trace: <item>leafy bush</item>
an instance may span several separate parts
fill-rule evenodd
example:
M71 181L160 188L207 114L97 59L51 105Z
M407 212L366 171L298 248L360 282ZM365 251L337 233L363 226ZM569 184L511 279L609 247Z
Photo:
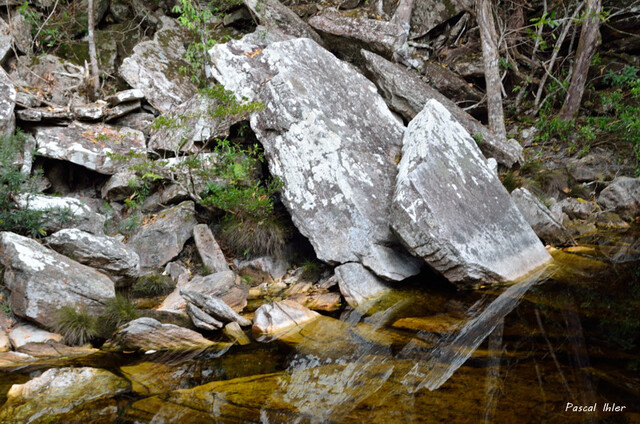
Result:
M21 194L35 192L38 174L31 176L23 174L15 163L22 150L26 136L19 132L13 136L0 136L0 231L11 231L36 237L45 234L43 228L43 216L48 211L21 210L14 200Z
M77 309L71 306L64 306L57 311L57 315L54 327L56 332L60 333L63 337L66 343L70 345L82 345L98 337L100 333L98 323L98 318L89 314L85 309Z

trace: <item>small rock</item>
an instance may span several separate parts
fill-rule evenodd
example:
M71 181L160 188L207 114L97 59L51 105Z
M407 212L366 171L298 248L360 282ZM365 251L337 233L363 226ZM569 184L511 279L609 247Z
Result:
M246 345L250 344L250 340L246 334L243 331L237 322L229 322L224 328L223 332L230 340L238 342L238 344L242 345Z
M13 38L13 42L17 50L24 54L28 54L31 53L32 40L32 34L31 32L32 28L31 23L27 21L21 13L13 13L12 15L10 24L11 28L11 33Z
M65 107L34 107L36 108L21 109L16 111L16 118L21 121L28 122L35 122L58 123L73 119L73 113Z
M215 273L226 271L230 271L223 253L215 239L208 225L204 224L199 224L194 227L193 232L194 240L204 266L208 268L210 272Z
M191 303L186 303L186 309L187 313L194 325L198 328L206 330L211 331L222 328L224 324L212 317L196 306Z
M101 190L101 194L102 198L112 202L120 202L132 195L136 190L131 186L130 181L136 177L134 172L129 170L124 171L121 171L111 176L104 185Z
M550 210L536 198L525 188L518 188L511 193L512 199L524 217L531 226L536 234L544 241L550 244L563 245L571 243L572 239L566 229L553 216Z
M239 274L246 275L256 280L266 280L264 279L279 280L284 276L289 268L289 263L283 259L280 259L268 256L243 261L233 260Z
M292 300L312 310L331 312L339 309L341 305L341 298L339 293L324 293L320 294L314 294L310 295L306 294L298 294L290 297L289 300Z
M356 263L348 263L335 268L335 272L338 280L340 291L349 305L356 308L366 304L388 292L390 289L384 282L361 265Z
M145 112L135 112L133 113L129 113L113 122L111 123L118 127L126 127L134 129L142 132L145 136L149 138L150 128L153 123L155 118L153 114Z
M105 121L111 121L131 113L141 108L141 101L131 101L133 102L123 103L107 109L105 113Z
M94 348L84 346L68 346L53 340L49 340L44 342L29 342L16 349L18 351L29 355L35 358L57 358L62 356L67 357L74 357L87 356L100 351Z
M251 322L237 313L222 300L214 296L201 293L189 290L181 289L180 293L183 298L192 303L214 318L225 323L230 322L237 322L242 326L247 326L251 325Z
M285 34L298 38L309 38L321 45L323 42L320 36L312 29L310 25L303 21L299 16L277 0L244 0L243 2L264 27L277 29Z
M272 336L297 326L301 326L319 317L319 314L306 308L293 300L287 300L264 305L256 310L252 330L253 334Z
M613 162L609 155L600 153L592 153L582 158L571 160L567 165L567 169L570 175L578 182L603 181L612 180L615 176L617 170L617 166Z
M20 324L11 329L8 336L12 346L16 350L28 343L45 343L49 341L61 342L63 337L59 334L50 332L28 324Z
M188 201L171 208L163 210L155 215L152 222L141 228L129 239L127 245L132 247L140 257L140 264L143 269L151 269L162 266L176 257L182 250L185 242L191 237L193 229L196 224L194 202Z
M135 89L124 90L111 95L105 98L105 100L109 105L114 106L124 103L142 99L145 97L141 89Z
M129 322L119 329L106 344L106 349L125 350L184 350L205 348L215 344L215 343L202 337L198 332L171 324L163 324L153 318L143 317Z
M574 219L587 219L590 215L598 210L598 205L593 202L586 201L582 199L567 198L558 203L559 206L564 213L568 215L569 218Z
M598 203L605 209L613 211L626 220L631 220L640 215L640 178L618 177L601 192L598 198Z
M0 329L0 353L3 352L9 351L11 348L11 344L10 340L6 331L2 329Z
M77 105L70 108L73 115L76 119L81 120L97 120L101 119L105 116L107 105L104 101L99 101L92 104Z

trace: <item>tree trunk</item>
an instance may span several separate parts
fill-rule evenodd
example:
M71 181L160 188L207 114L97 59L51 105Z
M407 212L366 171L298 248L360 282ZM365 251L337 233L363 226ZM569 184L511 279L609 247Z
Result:
M88 0L88 36L89 52L91 72L90 73L89 84L90 96L92 100L97 99L99 87L99 72L96 49L94 31L95 27L94 4L94 0Z
M491 8L491 4L489 0L476 0L475 4L476 12L476 19L479 26L482 44L483 58L487 99L489 128L499 137L503 140L506 140L506 131L503 110L501 88L501 80L499 70L499 56L497 42L497 36Z
M585 14L576 54L574 69L569 88L565 101L559 113L559 117L565 121L573 119L579 108L583 95L589 67L593 56L600 43L600 31L599 33L600 20L601 0L587 0Z

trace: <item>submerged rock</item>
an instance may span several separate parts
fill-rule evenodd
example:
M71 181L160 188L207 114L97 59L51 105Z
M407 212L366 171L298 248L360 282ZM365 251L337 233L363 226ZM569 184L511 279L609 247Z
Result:
M223 331L226 336L233 341L234 341L241 345L246 345L250 344L250 340L241 328L237 322L230 322L225 326Z
M472 138L442 105L431 99L422 111L410 123L405 134L402 159L400 163L392 212L391 225L411 252L421 258L455 284L515 280L549 261L549 255L496 176L489 168Z
M388 247L396 241L389 228L389 209L396 172L396 161L404 128L389 110L371 82L310 39L299 39L273 43L266 47L249 43L249 38L216 46L210 51L214 77L237 95L265 103L265 109L252 115L250 123L263 146L271 173L283 180L282 201L290 212L294 224L311 242L319 259L331 263L359 262L366 258L372 258L368 265L377 275L385 275L387 268L395 268L397 280L416 274L415 264L407 254L395 250L389 255Z
M110 340L105 343L105 349L122 350L178 350L201 349L217 344L205 338L197 332L171 324L164 324L152 318L144 317L129 322L119 329Z
M86 367L80 368L53 368L46 371L41 375L24 384L13 385L7 393L7 400L0 410L0 421L16 423L72 422L76 423L85 422L112 422L117 416L117 408L115 402L105 402L114 397L130 390L130 383L123 378L117 376L106 370Z
M37 151L43 157L71 162L102 174L111 175L128 168L131 164L113 160L109 154L126 154L132 151L136 153L146 152L144 135L139 131L128 128L119 128L104 124L90 124L74 122L68 126L62 127L38 127L34 129Z
M185 242L191 237L193 229L196 224L194 202L188 201L171 208L166 209L156 214L153 221L140 229L128 240L127 245L137 252L140 258L140 264L143 269L156 268L164 265L177 256L182 250Z
M111 277L121 286L131 282L140 275L140 258L134 251L115 238L99 235L95 235L76 229L66 229L57 232L46 239L46 243L55 250L81 263L95 268Z
M618 177L608 186L601 192L598 198L598 203L605 209L613 211L619 215L624 219L631 220L640 215L640 178Z
M368 75L380 90L390 108L398 112L407 120L413 119L424 107L427 102L433 99L444 105L458 123L466 130L480 140L479 147L486 157L494 157L500 164L510 167L517 163L523 162L523 148L517 142L501 140L488 130L489 129L463 110L441 93L422 80L418 75L376 54L363 50L361 52Z
M293 327L303 325L319 317L319 314L306 308L295 301L289 300L263 305L256 310L252 330L254 334L273 336L278 334Z
M196 92L196 88L187 76L179 71L180 67L188 66L184 59L185 53L183 32L174 19L162 15L160 19L162 23L162 28L156 32L153 40L141 42L135 46L133 55L124 59L119 69L120 75L133 87L140 90L151 104L162 113L166 113L191 98Z
M34 240L7 232L1 232L0 237L0 263L5 267L4 284L11 292L9 303L13 312L17 315L31 320L47 328L51 328L55 322L58 309L64 306L84 308L91 313L101 313L104 302L115 297L114 283L106 276L89 267L83 265L44 247Z
M525 188L518 188L511 193L511 197L514 202L523 216L531 226L535 233L544 241L551 244L562 245L570 244L573 242L571 237L567 230L553 216L550 210L536 198Z
M76 198L29 194L19 196L16 200L18 205L22 209L34 210L43 212L43 228L44 230L53 232L68 228L74 228L97 235L103 234L105 218L103 215L93 212L89 206Z

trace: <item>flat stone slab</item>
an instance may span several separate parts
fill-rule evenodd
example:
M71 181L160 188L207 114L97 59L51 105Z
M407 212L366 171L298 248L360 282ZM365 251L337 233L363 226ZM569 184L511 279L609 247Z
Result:
M402 159L400 163L393 204L391 224L410 252L419 256L453 283L462 285L481 282L486 283L515 280L549 261L551 257L520 212L468 133L439 102L430 99L423 109L410 123L405 133Z
M113 175L119 171L127 169L131 164L113 160L109 157L109 153L125 154L131 152L146 152L145 136L139 131L129 128L112 126L104 124L87 124L73 121L69 126L61 127L42 126L34 128L34 134L37 152L43 157L71 162L102 174Z

